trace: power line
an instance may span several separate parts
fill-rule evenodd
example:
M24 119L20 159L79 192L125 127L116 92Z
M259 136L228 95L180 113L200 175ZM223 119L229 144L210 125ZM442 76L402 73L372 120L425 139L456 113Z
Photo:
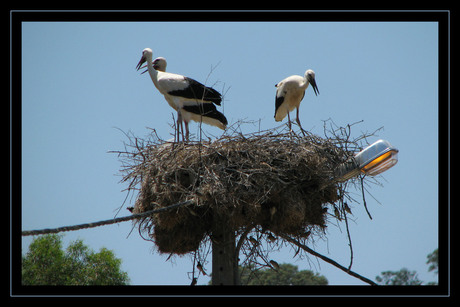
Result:
M315 251L303 244L302 244L298 241L286 235L280 235L282 238L296 245L304 250L309 253L336 267L350 275L363 281L371 285L377 285L375 282L351 270L346 268L335 261Z
M91 228L118 223L149 216L153 214L162 212L166 211L186 205L193 203L189 199L188 201L180 202L163 208L147 211L142 213L136 214L129 216L117 218L95 222L69 226L36 230L22 231L22 236L40 235L53 233L57 233L67 231L73 231L82 229Z

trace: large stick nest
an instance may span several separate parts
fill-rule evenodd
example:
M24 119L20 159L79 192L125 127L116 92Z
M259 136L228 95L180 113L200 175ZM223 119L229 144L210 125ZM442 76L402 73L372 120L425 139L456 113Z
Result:
M140 213L169 206L176 203L191 200L193 204L150 216L139 221L139 230L155 242L160 252L166 253L183 254L196 250L206 235L212 236L212 225L215 218L224 219L233 230L260 225L263 231L270 231L275 234L286 234L300 237L308 235L313 228L325 229L327 204L336 202L341 197L338 184L334 182L334 170L352 154L347 147L347 140L325 139L308 133L302 137L292 133L278 133L271 131L246 135L239 133L233 136L225 135L213 142L198 142L173 144L159 139L154 131L148 141L137 138L130 138L133 151L126 152L124 181L130 181L130 189L140 186L133 213Z

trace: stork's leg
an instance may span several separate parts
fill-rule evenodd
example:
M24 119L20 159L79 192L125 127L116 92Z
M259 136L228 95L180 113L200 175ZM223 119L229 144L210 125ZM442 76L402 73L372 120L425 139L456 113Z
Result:
M176 143L178 139L178 119L177 119L174 125L174 143ZM173 120L175 120L174 116L173 115ZM180 115L178 114L177 114L178 116Z
M299 115L299 107L297 107L296 110L296 121L300 128L303 135L306 136L300 122Z
M183 124L182 116L180 110L178 110L177 129L177 142L179 142L180 136L180 134L182 134L182 138L184 141L183 126L182 122Z
M288 123L289 131L291 134L292 130L291 123L289 112L287 113L288 117Z
M177 113L176 130L177 141L175 138L175 142L179 143L180 139L180 125L181 119L180 121L181 115L179 110Z
M188 122L185 122L185 129L186 131L185 138L187 142L189 139L189 133Z
M183 120L182 122L181 120L181 129L182 137L182 141L185 141L186 139L184 136L184 135Z

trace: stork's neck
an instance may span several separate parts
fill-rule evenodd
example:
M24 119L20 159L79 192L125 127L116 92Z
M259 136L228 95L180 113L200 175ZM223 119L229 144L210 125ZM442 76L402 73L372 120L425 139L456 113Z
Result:
M157 81L157 77L158 73L157 72L154 68L152 64L152 61L149 59L148 58L147 63L148 71L150 75L152 80L155 82Z
M161 89L159 88L158 79L158 72L153 68L152 61L151 59L148 59L147 62L148 71L151 78L154 84L157 88L157 89Z
M306 90L309 84L309 82L306 76L304 76L303 79L303 83L300 84L300 87L304 90Z

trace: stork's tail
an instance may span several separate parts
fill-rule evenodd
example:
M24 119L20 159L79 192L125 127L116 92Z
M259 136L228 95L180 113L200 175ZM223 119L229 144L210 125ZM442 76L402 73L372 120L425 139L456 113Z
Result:
M188 118L197 122L201 121L207 124L215 126L225 130L228 122L225 116L220 112L216 109L215 105L207 103L195 105L187 105L182 108L185 111L184 118Z

